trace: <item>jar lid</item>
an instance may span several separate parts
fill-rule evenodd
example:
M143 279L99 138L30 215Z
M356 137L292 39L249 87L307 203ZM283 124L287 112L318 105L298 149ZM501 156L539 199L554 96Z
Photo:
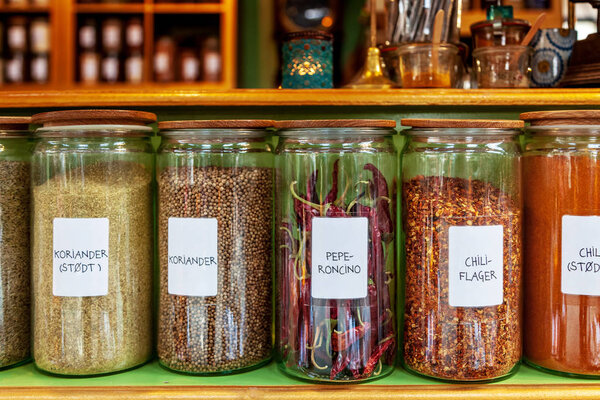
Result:
M332 34L324 31L299 31L295 32L287 33L284 37L284 41L289 41L295 39L306 39L327 40L332 41L334 37Z
M177 121L167 121L159 122L158 125L159 129L163 130L172 129L262 129L269 128L274 126L274 121L270 120L181 120Z
M0 130L7 131L29 131L29 125L32 121L32 117L18 117L6 116L4 117L0 117Z
M519 120L497 120L475 119L402 119L400 125L415 128L458 128L493 129L522 129L524 126L524 122Z
M562 110L558 111L543 111L522 113L519 119L529 122L531 126L552 126L575 125L600 125L600 110Z
M396 128L396 120L370 119L324 119L322 120L283 120L274 122L274 127L278 129L292 129L315 128Z
M56 111L37 114L32 117L32 122L46 127L92 125L133 125L144 126L150 123L156 122L156 115L152 113L132 110L74 110Z

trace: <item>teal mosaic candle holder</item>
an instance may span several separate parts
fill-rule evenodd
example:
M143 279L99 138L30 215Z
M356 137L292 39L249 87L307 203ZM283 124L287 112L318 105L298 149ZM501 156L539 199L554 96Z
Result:
M300 89L321 88L333 88L333 35L323 32L307 31L309 32L296 32L288 34L284 41L282 49L282 88Z

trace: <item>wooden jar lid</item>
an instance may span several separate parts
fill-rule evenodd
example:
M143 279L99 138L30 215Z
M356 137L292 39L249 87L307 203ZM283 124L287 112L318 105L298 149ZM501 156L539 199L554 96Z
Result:
M135 125L144 126L150 123L156 122L156 115L152 113L132 110L66 110L64 111L56 111L37 114L32 117L32 122L46 127L61 126L84 125Z
M170 129L246 129L262 129L269 128L274 126L274 121L270 120L180 120L178 121L167 121L159 122L158 125L159 129L163 130Z
M529 122L531 126L546 126L569 125L600 125L600 110L563 110L561 111L550 111L528 112L520 115L520 119Z
M9 116L5 117L0 117L0 130L13 131L29 131L29 125L32 121L32 117L12 117Z
M520 129L524 127L524 122L519 120L497 120L475 119L401 119L401 125L403 126L415 128L469 128L492 129Z
M322 120L289 120L275 121L274 126L278 129L312 128L396 128L396 121L392 120L374 119L324 119Z

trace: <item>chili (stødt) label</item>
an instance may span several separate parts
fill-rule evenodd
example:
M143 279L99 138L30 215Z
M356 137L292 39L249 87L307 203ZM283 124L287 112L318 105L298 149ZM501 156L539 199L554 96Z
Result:
M218 222L216 218L177 218L171 217L168 221L168 293L173 295L194 296L204 297L217 295L218 283Z
M358 299L367 297L368 265L368 218L364 217L338 218L317 217L312 219L312 243L311 294L313 298L324 299Z
M488 226L449 226L449 305L453 307L482 307L498 305L503 302L503 225L492 225Z
M600 216L585 216L563 215L562 219L561 268L561 293L566 294L600 296Z
M74 297L103 296L108 295L109 251L109 218L54 218L53 223L53 296Z

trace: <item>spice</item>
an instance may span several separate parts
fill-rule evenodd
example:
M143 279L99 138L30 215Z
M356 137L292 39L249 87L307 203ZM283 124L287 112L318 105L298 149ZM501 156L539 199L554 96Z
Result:
M279 226L278 239L279 256L278 261L278 331L279 355L286 370L297 375L316 379L342 381L361 380L381 375L383 369L393 366L395 354L395 318L393 296L395 278L394 237L394 208L391 199L395 198L395 184L390 186L386 178L374 164L366 164L359 176L350 177L342 172L339 158L331 167L331 184L328 188L328 179L318 180L323 171L317 169L308 175L305 182L292 182L289 189L293 205ZM364 298L331 299L317 296L310 286L315 285L316 265L313 243L316 223L323 222L321 216L333 221L340 219L359 222L360 217L366 218L367 236L367 292ZM354 267L348 257L341 267ZM324 269L338 267L340 263L332 262L332 266L327 265ZM357 230L352 233L357 237L361 232Z
M422 374L450 380L484 380L507 375L520 360L521 350L519 306L520 302L521 248L521 215L519 204L492 184L478 180L449 177L427 176L418 176L405 182L403 187L404 221L406 257L404 353L404 362L407 367ZM451 307L449 289L449 232L451 228L465 226L502 226L503 263L501 304L481 307ZM466 279L492 279L492 274L485 274Z
M593 295L580 295L563 293L561 286L569 273L572 277L578 272L562 272L562 266L566 258L562 251L563 241L568 238L563 236L565 226L563 216L600 216L600 161L596 153L590 151L585 154L563 155L556 154L544 155L524 155L525 222L525 286L526 292L524 328L526 333L524 344L524 353L528 361L545 368L569 373L593 375L600 375L600 349L597 311L600 306L600 297ZM586 261L595 261L593 256L582 258ZM579 247L587 248L586 244L578 240ZM581 224L577 228L583 231Z
M143 165L131 162L115 161L92 163L52 176L48 180L34 183L32 194L33 209L32 256L34 303L33 348L36 365L46 371L63 374L85 375L112 372L129 368L145 362L150 356L152 348L152 278L153 258L152 175ZM56 218L108 218L108 289L106 295L79 296L53 296L53 240ZM41 171L34 171L35 178Z
M225 372L256 365L270 358L272 347L272 310L271 300L272 254L273 173L271 168L245 167L215 167L166 167L159 175L159 240L160 262L160 298L158 352L160 362L172 369L195 373ZM169 294L169 219L174 217L183 218L216 218L218 255L216 296L186 296ZM208 240L199 236L197 240Z
M1 160L0 165L0 282L2 286L0 293L0 368L15 364L28 358L30 346L30 276L29 205L30 201L29 184L30 167L28 162Z

